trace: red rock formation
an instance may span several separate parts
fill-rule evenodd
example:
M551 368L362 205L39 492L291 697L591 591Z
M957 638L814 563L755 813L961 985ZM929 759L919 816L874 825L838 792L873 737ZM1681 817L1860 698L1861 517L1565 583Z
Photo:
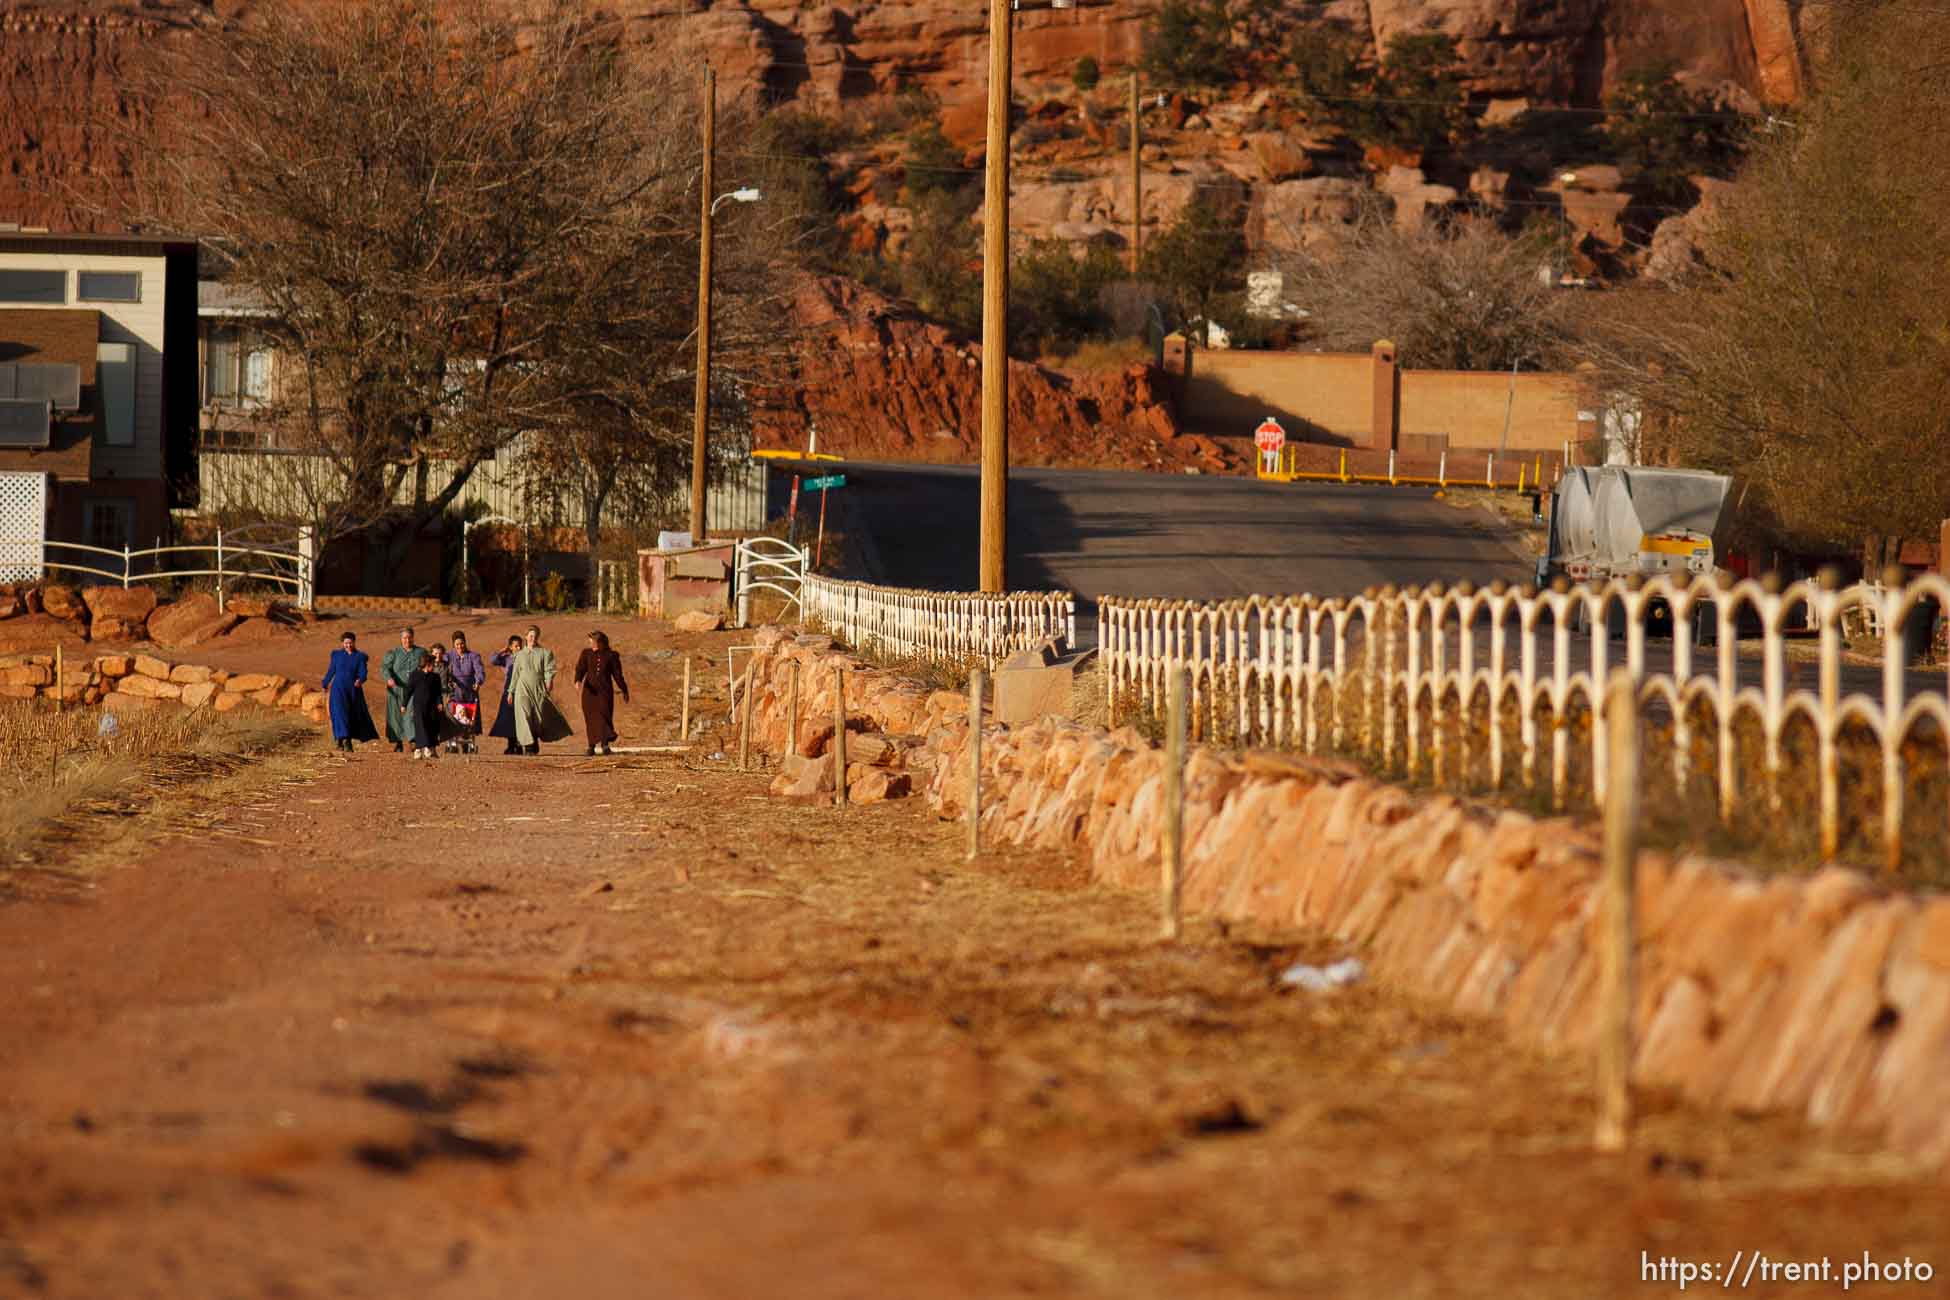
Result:
M1703 83L1729 82L1768 101L1793 100L1802 90L1801 58L1787 0L1565 0L1545 6L1521 0L1335 0L1320 12L1384 43L1399 31L1439 30L1457 36L1469 85L1480 93L1530 97L1541 102L1593 102L1618 74L1655 57L1671 56ZM109 224L90 215L86 197L111 197L126 184L127 162L109 126L146 110L125 93L128 70L146 46L161 40L192 39L197 28L261 11L268 0L0 0L0 219L73 228ZM940 97L948 123L977 122L986 83L986 20L981 5L870 0L849 9L760 0L694 9L626 0L609 7L638 46L682 37L698 41L718 69L724 94L755 93L827 106L919 87ZM1114 78L1130 64L1149 4L1026 11L1017 17L1014 89L1025 99L1068 85L1077 58L1089 54Z
M949 463L977 460L980 437L980 347L904 304L840 277L805 277L792 306L795 322L803 332L784 380L762 405L754 436L759 447L804 450L814 429L820 451L869 458ZM1141 364L1119 373L1067 373L1020 361L1010 361L1010 458L1026 465L1161 465L1223 469L1229 454L1208 440L1179 439L1161 373Z

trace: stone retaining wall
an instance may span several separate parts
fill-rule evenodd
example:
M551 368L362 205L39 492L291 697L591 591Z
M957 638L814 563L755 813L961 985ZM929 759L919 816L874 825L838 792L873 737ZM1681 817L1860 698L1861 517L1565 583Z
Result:
M1186 907L1220 916L1323 930L1360 949L1379 980L1468 1014L1499 1019L1519 1042L1547 1051L1588 1051L1593 1040L1597 977L1593 950L1600 845L1594 828L1376 782L1347 765L1261 754L1230 756L1195 750L1186 770ZM1869 1129L1897 1153L1950 1173L1950 897L1893 894L1856 872L1830 868L1808 877L1757 878L1701 857L1645 853L1639 864L1636 1080L1714 1107L1797 1112L1816 1125ZM1150 889L1158 877L1164 757L1129 729L1109 734L1054 720L1011 731L988 731L983 744L986 841L1082 852L1101 880ZM784 746L788 664L800 665L801 755L821 755L832 733L834 667L846 667L849 727L921 738L931 802L946 817L961 816L966 782L966 699L906 681L832 649L829 640L764 629L756 637L753 745L777 754Z
M220 713L251 705L297 711L315 723L326 721L326 696L322 691L274 674L239 674L191 664L180 664L141 654L66 657L60 668L61 682L55 682L56 658L50 654L0 655L0 699L52 699L125 711L172 703L194 708L208 705Z

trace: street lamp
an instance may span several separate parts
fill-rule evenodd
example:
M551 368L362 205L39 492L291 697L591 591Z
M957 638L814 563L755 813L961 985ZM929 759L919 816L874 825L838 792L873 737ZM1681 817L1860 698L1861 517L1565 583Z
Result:
M707 455L709 416L709 381L711 334L713 217L718 206L725 201L755 202L762 196L759 189L747 186L713 198L715 103L715 75L709 66L704 69L702 147L702 171L700 189L700 244L697 343L697 368L694 405L694 433L691 504L689 526L693 544L703 543L706 533Z

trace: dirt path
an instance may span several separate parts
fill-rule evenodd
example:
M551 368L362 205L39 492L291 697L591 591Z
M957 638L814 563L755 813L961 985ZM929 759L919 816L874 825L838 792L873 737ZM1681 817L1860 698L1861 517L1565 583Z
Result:
M1950 1191L1881 1158L1772 1120L1710 1118L1657 1103L1633 1155L1593 1159L1583 1067L1515 1053L1492 1033L1364 987L1325 997L1278 990L1288 962L1339 955L1305 936L1225 934L1199 923L1181 948L1160 948L1146 900L1095 888L1069 863L1028 855L965 864L919 801L850 810L788 808L763 798L763 779L698 758L405 760L371 751L345 762L320 750L234 805L225 835L155 841L136 854L33 883L0 909L0 1296L379 1297L1395 1296L1642 1295L1641 1251L1709 1259L1760 1248L1783 1258L1907 1255L1949 1269ZM650 690L627 721L654 732L669 693Z

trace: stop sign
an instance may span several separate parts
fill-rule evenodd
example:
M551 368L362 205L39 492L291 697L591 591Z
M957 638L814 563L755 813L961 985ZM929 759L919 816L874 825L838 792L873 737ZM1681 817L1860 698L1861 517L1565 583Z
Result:
M1265 453L1273 453L1282 449L1286 440L1286 435L1282 425L1275 419L1268 417L1254 431L1255 442L1258 449Z

